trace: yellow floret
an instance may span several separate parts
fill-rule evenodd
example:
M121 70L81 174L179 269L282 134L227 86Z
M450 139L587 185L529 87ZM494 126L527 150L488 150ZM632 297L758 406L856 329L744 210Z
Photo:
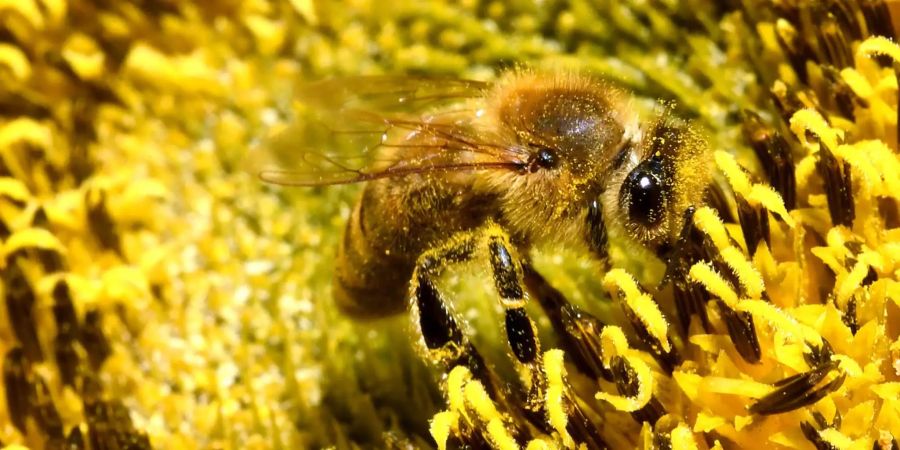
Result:
M819 436L826 442L840 450L851 449L854 441L836 429L831 427L819 431Z
M287 31L282 21L276 21L260 15L250 15L244 19L245 23L255 38L260 53L264 55L271 55L278 51L284 43Z
M840 305L845 305L849 299L861 286L862 282L867 275L869 271L870 266L863 261L857 261L849 272L845 274L837 287L836 285L837 295L837 300Z
M639 385L638 392L634 397L627 397L615 395L600 391L595 394L596 399L607 401L619 410L629 412L635 411L646 405L650 400L653 394L654 380L650 367L629 348L626 338L622 329L616 326L611 325L604 327L600 337L603 351L604 363L608 366L611 359L615 356L623 357L634 371Z
M624 270L622 269L613 269L606 273L603 280L606 288L610 290L617 289L622 290L626 298L635 298L641 295L641 291L633 277Z
M619 355L625 355L628 351L628 343L624 333L620 327L612 325L603 328L600 338L601 342L602 352L604 358L604 362L608 365L609 360L614 356Z
M668 337L668 323L653 298L647 294L642 293L634 278L622 269L613 269L604 276L604 283L607 289L614 291L621 290L625 295L624 299L618 299L625 302L647 329L649 333L659 341L664 351L669 351L671 347Z
M673 450L697 450L698 448L697 444L691 431L685 424L681 423L674 429L670 432L672 447Z
M499 417L488 420L487 427L488 435L497 450L517 450L519 447L514 438L511 436Z
M29 248L37 248L51 250L61 254L66 254L66 249L57 237L48 230L41 228L26 228L13 233L3 245L3 255L9 255L19 250ZM5 261L5 257L0 259Z
M740 250L732 246L730 246L721 250L721 254L726 263L732 268L737 275L739 281L746 292L751 298L760 298L765 288L764 281L759 273L753 265Z
M430 426L430 433L437 444L440 450L446 450L447 441L451 435L458 428L459 414L453 411L443 411L438 413L432 418Z
M714 153L715 160L718 167L727 178L735 192L744 196L748 196L750 191L751 183L750 179L737 162L735 158L731 153L719 150Z
M87 80L93 80L101 77L104 73L105 55L98 47L95 41L88 36L81 34L73 34L66 42L62 51L62 55L80 78Z
M0 0L0 12L5 13L12 12L20 14L28 21L30 25L39 30L43 29L45 24L43 15L41 12L41 6L34 0Z
M0 43L0 66L5 66L13 75L19 81L24 81L30 77L31 73L31 66L25 54L19 48L9 44Z
M565 407L564 401L566 388L564 383L565 369L563 362L564 355L563 350L553 349L545 352L543 358L544 371L546 375L547 386L545 395L548 417L549 422L560 436L564 445L568 448L574 447L574 442L567 430L568 416Z
M466 384L471 378L471 373L465 366L455 366L450 372L447 378L447 392L449 405L452 411L463 411L465 408L465 398L464 389Z
M648 404L653 394L654 380L651 369L645 362L638 358L630 357L626 357L627 361L633 369L637 379L638 386L638 393L633 397L628 397L615 395L600 391L595 394L596 399L609 402L613 407L621 411L630 412L636 411Z
M895 61L900 62L900 47L895 42L885 37L878 36L874 37L871 37L863 41L857 48L856 53L863 56L869 57L880 54L888 56Z
M464 392L467 405L470 405L473 409L482 419L486 421L500 418L500 415L495 405L482 384L476 380L471 380L464 386Z
M21 181L15 178L7 177L0 177L0 196L7 197L20 202L25 202L30 199L31 195L26 185Z
M809 131L816 135L826 146L833 150L837 148L839 141L843 136L842 132L831 127L817 111L812 109L803 109L798 111L791 117L790 124L791 129L801 142L808 143L807 140L806 132Z
M689 274L692 280L702 284L714 295L721 299L728 305L732 307L738 303L738 295L724 278L721 277L709 263L699 262L691 267Z
M657 339L663 350L667 352L671 350L671 345L668 336L668 323L655 300L648 294L643 294L630 300L629 305L653 337Z
M726 423L725 419L720 416L703 411L700 411L697 416L693 429L694 432L698 432L707 433Z
M698 229L709 236L713 241L717 248L722 249L730 246L731 242L726 229L721 219L716 212L711 208L705 206L697 209L694 214L694 222Z
M747 175L740 166L732 154L722 151L717 151L715 155L717 166L726 175L733 190L753 205L760 204L768 210L780 216L789 226L794 227L794 222L784 206L784 202L779 193L769 185L758 183L752 183ZM706 222L710 219L705 218L701 221Z
M28 118L18 118L0 125L0 151L5 153L10 152L11 148L14 144L25 143L44 149L50 149L52 145L53 134L49 127L35 120Z
M775 189L768 185L754 184L748 197L747 200L762 205L768 210L776 214L789 226L793 228L795 226L795 222L784 205L784 201L780 194Z
M526 450L553 450L557 447L551 443L546 441L542 439L535 439L530 441L526 447Z
M866 78L856 70L848 67L843 69L840 73L841 77L856 94L865 99L870 98L873 94L873 88Z
M800 323L794 318L781 309L763 300L754 300L746 299L740 301L737 305L737 310L747 312L760 319L768 322L772 324L773 328L782 332L786 332L795 339L808 341L817 346L822 345L822 340L820 335L812 328Z

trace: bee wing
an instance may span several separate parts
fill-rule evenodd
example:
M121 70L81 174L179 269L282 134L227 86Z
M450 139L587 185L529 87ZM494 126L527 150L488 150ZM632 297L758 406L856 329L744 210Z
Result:
M264 181L282 185L309 186L351 183L418 173L461 170L514 169L522 167L527 156L524 151L507 144L491 130L484 130L463 117L474 117L462 110L442 110L438 113L429 113L427 108L436 108L440 105L482 96L487 84L474 81L416 77L355 77L347 79L321 81L303 86L297 96L298 100L319 117L307 117L272 132L263 144L252 150L247 160L247 167ZM415 134L415 143L400 138L388 139L388 135L397 133ZM439 114L458 113L456 120L440 120ZM379 149L388 147L395 149L388 160Z
M404 76L383 75L379 76L356 76L305 83L298 87L296 98L313 107L327 111L363 110L378 113L420 113L427 108L434 108L442 104L482 96L485 90L490 87L489 83L471 80L432 76Z

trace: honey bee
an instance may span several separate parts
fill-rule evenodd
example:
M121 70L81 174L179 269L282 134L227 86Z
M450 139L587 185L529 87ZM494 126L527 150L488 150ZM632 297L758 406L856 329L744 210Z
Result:
M699 132L664 109L643 121L626 92L593 76L576 73L543 73L519 69L503 74L495 83L427 77L361 77L304 84L297 95L301 103L322 115L321 120L298 121L276 132L248 157L250 167L263 181L288 186L316 186L366 182L347 222L337 253L332 293L338 309L354 319L375 319L409 311L427 355L447 370L463 364L499 399L499 383L462 330L435 280L446 267L486 253L502 308L507 342L518 363L525 368L528 405L522 415L540 428L546 415L540 400L545 382L539 363L540 348L534 323L524 309L529 296L537 297L558 333L586 344L596 338L600 322L568 305L530 264L530 254L537 246L550 245L578 249L607 265L608 229L663 257L675 243L684 225L684 212L700 200L711 178L710 152ZM662 415L654 402L635 416L648 420ZM599 361L595 346L586 345L583 360ZM656 352L661 363L671 368L675 354ZM627 394L634 380L616 380ZM645 330L642 334L650 346L659 349ZM610 376L611 368L595 371L601 376Z
M249 159L254 171L264 181L283 185L314 186L366 182L346 226L335 264L333 295L339 309L354 318L378 318L405 311L410 292L421 292L429 278L415 279L414 272L435 272L433 265L467 259L487 241L498 289L504 298L523 297L512 273L518 263L511 255L526 254L539 243L581 249L601 260L606 260L608 227L661 255L681 230L682 211L699 200L710 177L709 149L695 129L663 112L643 122L624 91L604 81L585 74L513 70L492 83L444 78L379 76L322 81L303 86L298 95L300 101L325 114L323 127L300 122L276 133ZM374 142L356 147L337 144L335 137L374 137Z
M536 297L581 371L615 382L621 395L636 395L639 384L629 363L621 358L604 359L598 339L603 323L569 303L529 264L532 250L545 244L581 250L607 265L608 229L663 257L676 253L687 216L710 184L712 159L704 139L694 128L662 109L643 121L626 92L592 76L575 73L542 73L521 69L504 73L495 83L426 77L361 77L312 83L300 88L299 102L322 115L320 121L298 121L276 132L247 159L251 168L263 181L290 186L316 186L365 182L340 241L333 280L333 296L340 311L356 319L374 319L409 311L427 357L449 371L464 366L506 410L530 424L516 435L552 434L544 401L547 383L542 367L536 327L524 308L529 297ZM447 266L472 259L478 253L487 255L504 316L506 339L522 375L524 404L510 399L497 376L468 339L435 281ZM671 344L663 345L632 312L628 319L665 370L671 371L679 358ZM576 402L568 402L569 432L590 448L606 448L603 438L586 426L586 414ZM653 423L666 412L655 397L631 415L637 420ZM462 433L484 442L484 430L471 425Z

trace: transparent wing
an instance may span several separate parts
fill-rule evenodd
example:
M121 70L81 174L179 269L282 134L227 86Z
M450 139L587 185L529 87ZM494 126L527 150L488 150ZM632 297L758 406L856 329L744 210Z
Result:
M332 79L302 84L298 89L296 98L313 107L329 111L356 110L385 113L419 113L426 109L470 98L479 98L490 85L484 82L444 77L409 76L381 75L383 76L361 76Z
M484 83L474 81L416 77L354 77L348 79L330 80L302 85L296 97L300 104L297 118L292 124L272 131L269 137L248 155L246 166L264 181L283 185L308 186L351 183L428 172L522 168L528 155L494 130L486 129L475 121L476 113L462 100L481 97L486 87Z

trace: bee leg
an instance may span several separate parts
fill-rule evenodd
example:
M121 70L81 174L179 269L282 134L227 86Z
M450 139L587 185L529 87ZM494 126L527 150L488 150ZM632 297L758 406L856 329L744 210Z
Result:
M447 380L457 379L460 366L468 369L473 379L479 381L497 409L518 418L519 423L526 421L532 426L516 427L511 430L511 435L521 442L527 441L535 428L545 434L553 434L555 425L548 422L548 381L544 370L546 355L542 356L534 322L529 317L525 309L527 298L523 285L523 263L517 256L507 234L496 225L490 224L485 229L461 234L442 247L426 252L420 257L413 274L411 292L411 308L429 358L443 367L448 372ZM504 319L507 338L517 366L522 376L523 390L501 390L499 379L487 365L461 329L449 303L445 300L434 281L445 266L470 259L478 249L487 247L494 283L505 311ZM555 403L569 417L565 427L569 434L590 449L606 448L606 444L596 431L596 427L577 403L564 388L561 400L565 406ZM492 432L474 424L467 424L460 432L466 444L482 441ZM448 383L448 394L450 405L457 394Z
M437 359L443 361L447 359L442 350L453 347L464 348L465 339L446 302L433 281L446 265L466 261L472 257L478 244L485 242L488 250L495 285L505 311L505 322L509 344L516 359L523 364L533 364L537 361L540 350L535 327L525 310L526 299L522 281L522 265L519 259L513 256L512 246L506 233L498 226L491 224L482 232L469 232L456 236L443 246L427 251L419 259L412 275L412 308L416 316L425 346Z
M516 257L514 247L505 233L498 228L489 227L486 238L495 285L504 310L507 339L523 378L526 396L521 404L523 414L534 426L551 435L554 427L559 427L559 423L549 424L547 418L560 411L567 416L565 432L588 449L607 449L607 444L599 434L596 424L590 421L584 410L570 394L561 378L557 378L556 392L563 394L559 401L551 401L548 393L551 387L547 377L547 353L542 359L535 325L528 315L525 308L528 299L524 286L531 290L528 279L536 277L543 279L520 258ZM543 282L558 295L557 299L568 304L560 293Z
M523 287L521 259L516 256L514 248L505 232L495 225L490 225L486 231L484 240L487 247L495 287L500 298L501 305L504 309L504 322L507 340L520 373L523 385L522 392L524 396L518 404L524 417L533 425L547 434L551 434L552 430L547 422L546 398L547 380L542 369L540 346L536 331L536 327L526 311L527 298Z
M495 286L500 297L501 304L505 310L505 325L508 342L515 357L520 364L529 365L536 363L540 350L535 327L525 310L526 298L522 281L522 265L519 259L513 256L513 247L505 233L498 228L493 227L488 232L486 239Z
M459 326L452 310L436 286L434 281L446 265L465 261L471 258L475 247L476 238L474 234L467 233L456 237L442 247L427 251L419 257L411 279L412 291L410 307L429 359L449 369L460 364L468 368L476 379L483 383L488 391L493 396L495 384L494 379L486 367L483 359L477 350L468 340Z

